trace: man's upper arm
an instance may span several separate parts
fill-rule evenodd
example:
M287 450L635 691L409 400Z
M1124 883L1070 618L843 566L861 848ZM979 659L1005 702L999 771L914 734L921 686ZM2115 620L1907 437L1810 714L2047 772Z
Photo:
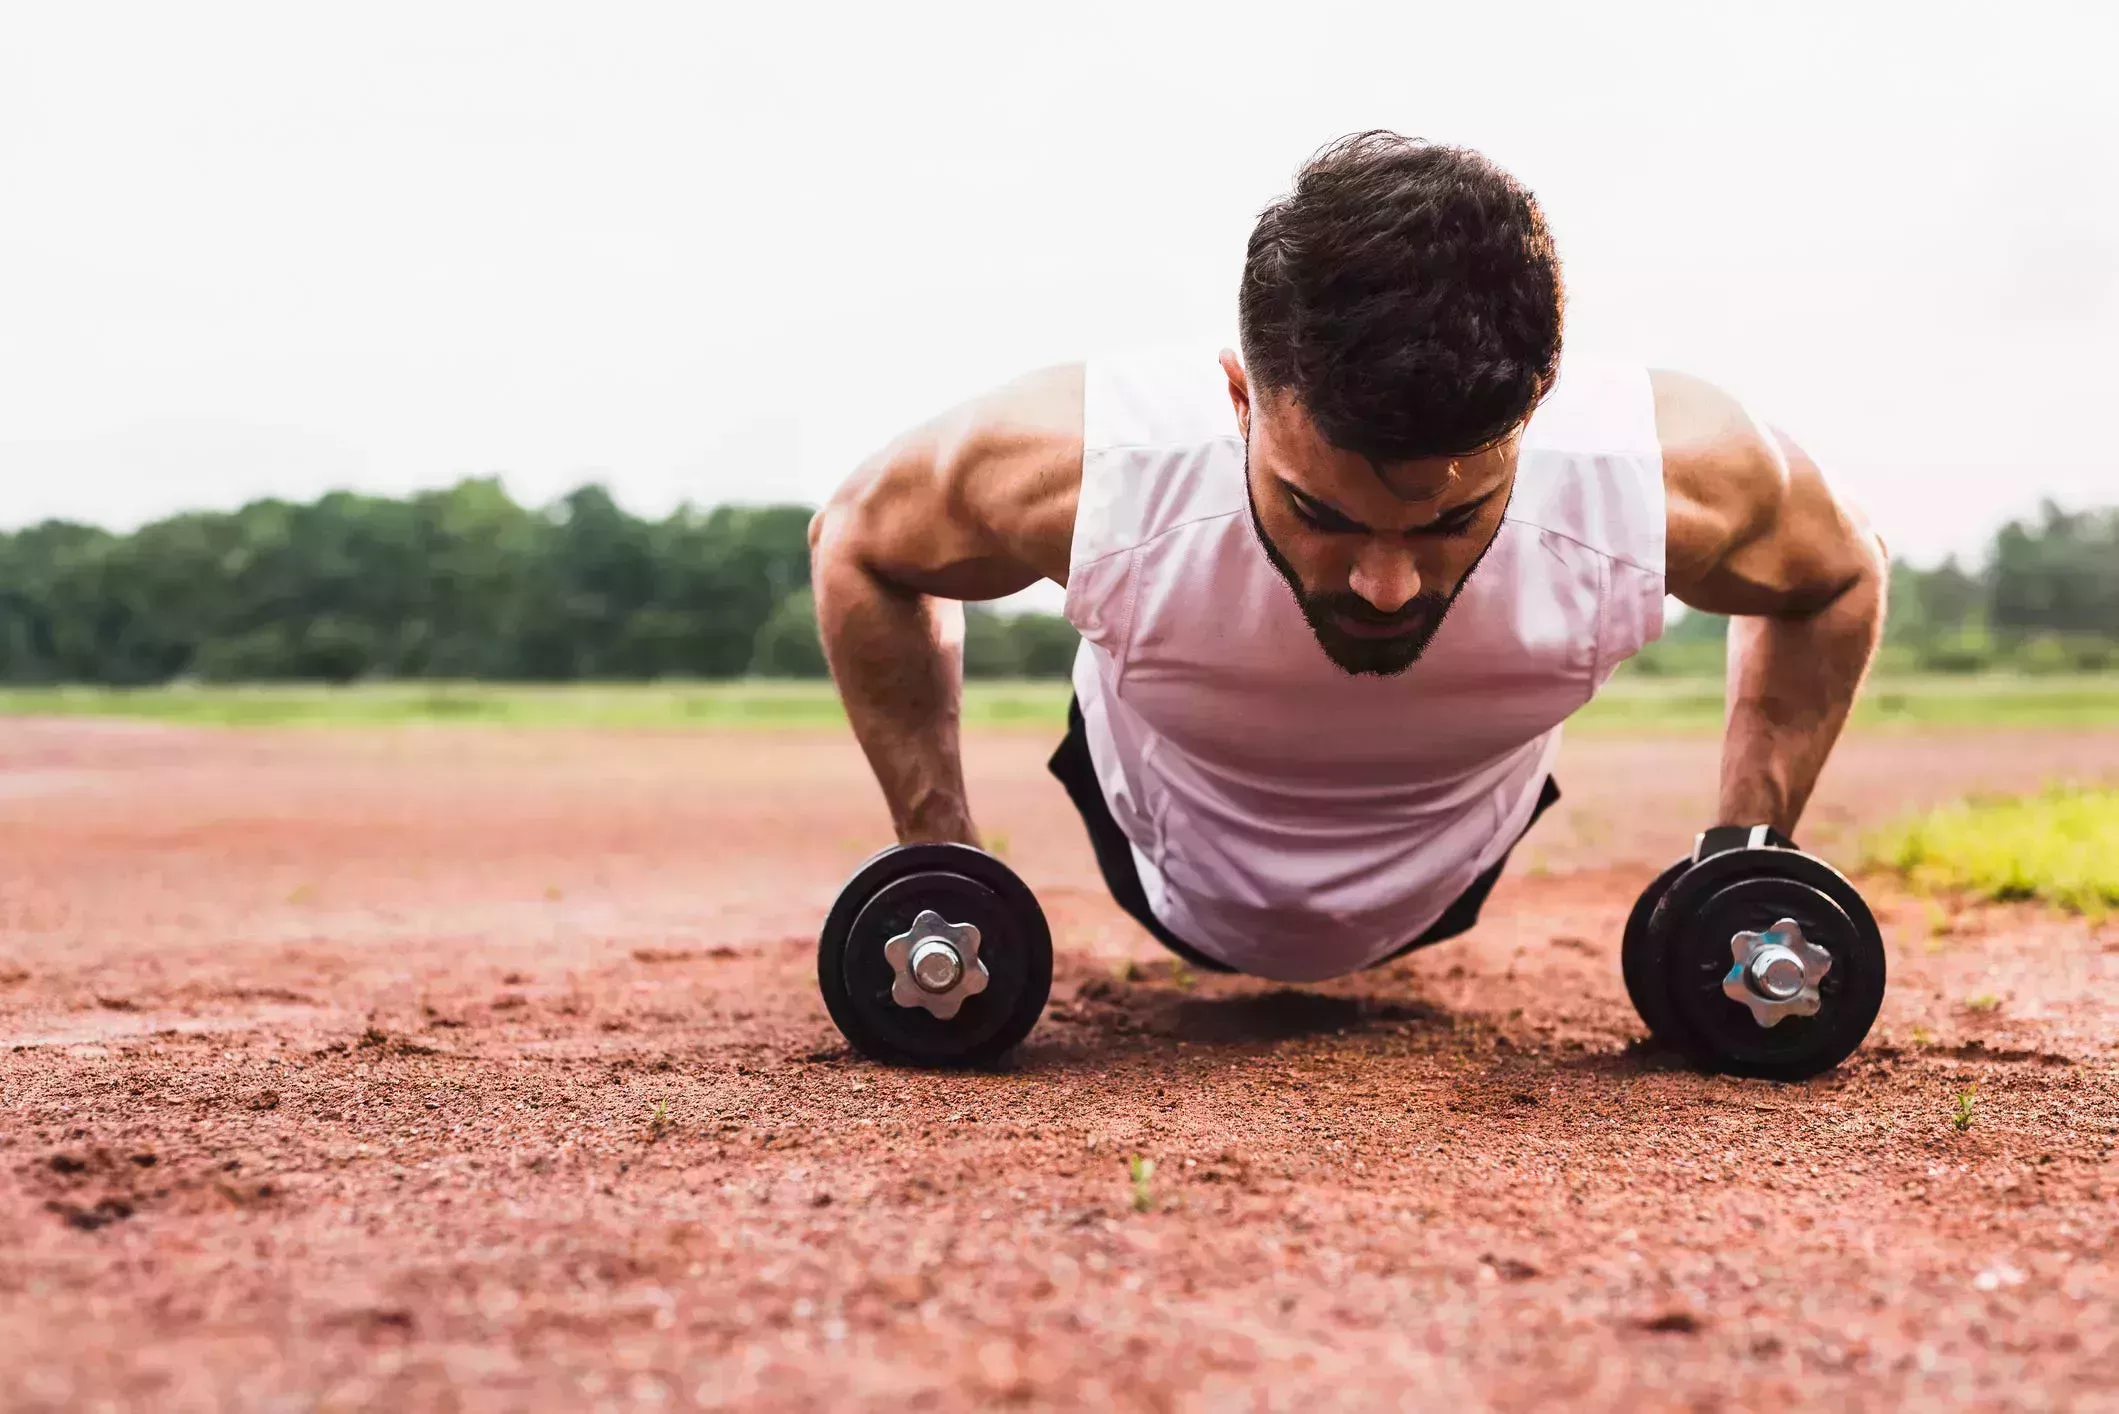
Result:
M1868 575L1882 572L1882 547L1858 512L1835 493L1813 461L1791 439L1757 421L1733 396L1699 379L1658 370L1651 372L1668 508L1666 575L1669 592L1691 607L1720 614L1803 616L1823 609Z
M903 589L955 599L995 599L1047 578L1065 584L1083 456L1083 369L1077 364L1041 370L958 406L905 435L862 465L835 494L813 526L812 539L820 554L850 556L874 576Z

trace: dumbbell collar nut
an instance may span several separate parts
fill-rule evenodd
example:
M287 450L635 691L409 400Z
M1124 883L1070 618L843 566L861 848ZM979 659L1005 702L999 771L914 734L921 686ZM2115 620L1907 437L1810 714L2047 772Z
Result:
M981 935L975 924L949 922L930 909L917 913L909 929L885 942L884 953L894 972L891 999L900 1007L919 1007L942 1021L953 1019L967 999L985 990L991 977L979 955Z
M1747 1008L1758 1026L1770 1029L1788 1016L1815 1016L1823 1004L1818 986L1833 965L1829 952L1806 939L1798 921L1785 917L1763 932L1738 932L1731 938L1732 966L1722 980L1723 993Z

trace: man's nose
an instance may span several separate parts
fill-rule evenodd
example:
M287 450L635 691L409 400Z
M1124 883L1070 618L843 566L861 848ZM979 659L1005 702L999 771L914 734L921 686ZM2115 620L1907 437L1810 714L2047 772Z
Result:
M1412 556L1401 546L1369 544L1357 554L1350 578L1350 589L1379 613L1390 614L1397 612L1421 592L1421 577Z

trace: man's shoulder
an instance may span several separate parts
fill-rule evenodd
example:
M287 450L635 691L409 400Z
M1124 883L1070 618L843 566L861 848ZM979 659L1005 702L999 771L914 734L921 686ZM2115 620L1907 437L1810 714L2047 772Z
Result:
M1672 370L1654 369L1647 371L1653 391L1656 432L1667 475L1672 483L1715 480L1757 471L1777 461L1773 440L1763 423L1733 394L1700 377Z
M1671 562L1688 573L1713 548L1746 536L1771 520L1787 493L1789 474L1787 458L1774 432L1733 394L1703 379L1674 371L1654 370L1653 379L1667 503Z
M1775 499L1786 474L1786 462L1770 429L1735 396L1712 383L1690 375L1662 370L1653 370L1656 416L1666 484L1676 513L1686 502L1703 504L1740 503Z

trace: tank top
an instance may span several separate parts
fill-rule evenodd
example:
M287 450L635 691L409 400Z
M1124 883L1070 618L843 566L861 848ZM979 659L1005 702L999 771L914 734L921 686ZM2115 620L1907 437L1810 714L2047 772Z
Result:
M1085 370L1084 459L1064 612L1084 637L1072 675L1091 758L1114 817L1129 841L1152 912L1181 939L1240 972L1293 982L1322 979L1366 967L1419 935L1521 835L1556 754L1562 721L1589 700L1618 664L1662 632L1666 509L1651 389L1645 369L1569 364L1524 431L1517 479L1496 537L1421 658L1398 677L1349 676L1329 661L1257 538L1248 508L1241 441L1222 371L1211 352L1091 361Z

